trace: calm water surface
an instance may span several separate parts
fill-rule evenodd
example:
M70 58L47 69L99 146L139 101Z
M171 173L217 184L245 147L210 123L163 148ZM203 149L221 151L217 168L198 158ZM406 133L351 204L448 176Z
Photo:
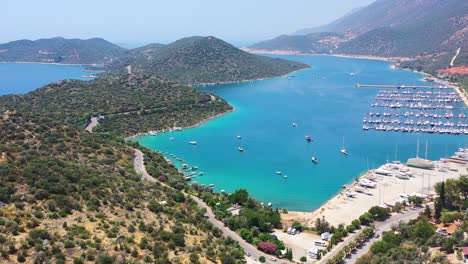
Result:
M84 66L66 65L40 64L28 63L0 63L0 95L13 94L23 94L34 90L52 82L65 79L85 79L81 77L84 75L94 74L89 72L83 72Z
M327 56L283 56L287 58L310 64L313 68L291 74L289 79L283 77L260 81L199 88L220 95L238 110L196 128L175 132L162 133L156 136L145 136L137 139L142 145L183 158L186 162L179 162L171 158L176 166L181 167L182 163L199 166L204 175L195 177L194 181L205 184L215 184L215 189L231 192L239 188L246 188L256 198L266 203L272 202L274 206L296 210L311 210L316 208L340 190L342 185L351 181L368 168L372 168L395 158L395 147L398 143L397 159L405 161L416 154L416 144L418 137L422 142L429 141L428 158L437 159L453 152L459 147L468 144L466 136L411 134L372 131L366 132L362 130L362 117L370 110L370 104L379 89L355 89L356 82L371 84L428 84L421 81L423 75L411 72L390 69L389 63L381 61L343 58ZM343 138L350 155L344 156L340 154ZM305 141L305 135L311 135L315 141L309 143ZM312 164L311 156L319 158L319 164ZM187 143L192 140L199 142L195 147ZM245 149L244 154L237 150L239 145ZM421 146L421 156L424 156L424 146ZM299 127L293 127L292 122L297 122ZM277 174L280 170L287 178ZM241 140L237 139L237 135L243 136Z

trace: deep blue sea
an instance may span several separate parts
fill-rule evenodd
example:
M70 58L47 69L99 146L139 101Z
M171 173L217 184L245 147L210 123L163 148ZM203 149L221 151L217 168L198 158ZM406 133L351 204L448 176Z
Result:
M40 64L28 63L0 63L0 95L13 94L23 94L34 90L52 82L65 79L85 79L81 77L84 75L94 74L89 72L83 72L84 66L66 65Z
M454 152L459 147L468 144L468 137L464 136L368 131L362 131L362 120L365 114L371 110L370 106L379 89L355 88L356 83L406 85L429 84L422 81L423 75L407 71L390 69L390 63L376 60L353 59L327 56L281 56L285 58L310 64L312 68L291 74L289 78L280 77L267 80L198 88L217 94L226 100L238 110L197 127L177 132L162 133L155 136L145 136L137 139L142 145L164 152L179 167L184 163L199 166L204 175L192 180L204 184L214 184L217 191L224 190L231 192L239 188L246 188L256 198L266 203L272 202L273 206L295 210L313 210L341 190L342 185L350 182L369 168L374 168L395 157L395 149L398 144L397 158L403 161L416 155L416 145L418 138L421 142L420 156L424 156L425 142L428 141L428 159L438 159ZM349 152L348 156L340 155L343 139ZM305 135L311 135L315 141L309 143L305 141ZM319 159L318 165L311 162L312 155ZM182 158L185 162L176 161L169 154ZM245 149L244 154L237 150L239 145ZM196 140L198 145L187 144L192 140ZM281 171L283 175L277 175L275 171ZM297 128L291 125L297 121ZM236 139L239 134L243 139Z

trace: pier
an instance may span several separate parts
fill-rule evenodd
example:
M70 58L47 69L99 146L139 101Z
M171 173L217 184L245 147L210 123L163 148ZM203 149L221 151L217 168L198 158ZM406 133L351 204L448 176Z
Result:
M357 83L356 86L356 88L371 88L390 89L415 89L419 88L426 89L451 89L450 87L444 86L424 85L389 85L369 84L363 84Z

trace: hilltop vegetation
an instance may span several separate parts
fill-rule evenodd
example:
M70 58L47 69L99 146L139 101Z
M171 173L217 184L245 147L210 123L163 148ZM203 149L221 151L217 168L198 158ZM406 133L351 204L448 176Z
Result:
M243 257L243 252L234 240L221 238L221 233L203 218L203 212L191 199L184 197L180 191L185 185L182 175L159 154L144 149L149 172L172 186L167 188L159 183L142 182L133 167L134 145L128 146L118 134L132 134L131 126L141 122L145 123L144 127L154 130L174 125L165 121L174 119L181 120L187 124L193 124L208 116L222 112L229 107L223 100L203 101L209 95L189 88L162 81L156 77L142 76L109 76L93 81L65 81L51 84L26 95L0 97L0 223L0 262L55 263L82 263L87 262L108 263L209 263L213 262L238 263ZM115 118L106 119L99 131L92 134L84 131L83 127L89 116L99 114L115 115ZM130 123L115 128L112 122ZM183 116L191 111L190 117ZM117 118L121 114L124 120Z
M131 65L132 73L139 73L154 74L169 80L173 80L185 84L189 84L193 85L197 84L231 82L273 77L286 74L309 66L301 63L250 54L239 49L221 40L214 37L191 37L178 40L168 45L162 46L159 45L132 51L130 55L125 56L109 65L109 68L115 72L126 72L125 66Z
M121 136L128 136L140 132L144 132L177 126L186 126L193 125L208 117L223 113L232 109L224 100L218 97L186 86L182 86L173 82L163 81L158 77L146 75L111 75L98 78L92 81L67 80L49 84L44 87L25 95L13 95L0 97L0 112L12 109L24 111L46 116L52 119L62 120L77 126L84 127L91 116L104 115L104 119L100 121L99 131L114 133Z
M58 63L81 64L101 64L107 62L124 53L125 49L100 38L94 38L85 40L79 39L67 39L59 37L48 39L39 39L34 41L28 40L18 40L3 44L0 44L0 62L37 62Z

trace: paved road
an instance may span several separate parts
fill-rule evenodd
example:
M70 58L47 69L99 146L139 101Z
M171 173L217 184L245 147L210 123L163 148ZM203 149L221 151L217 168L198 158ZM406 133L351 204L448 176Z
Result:
M285 260L279 260L275 262L269 260L270 256L266 255L244 240L236 233L228 228L224 226L224 223L216 219L214 214L210 207L199 198L191 195L184 192L184 195L188 197L189 195L198 205L198 206L206 209L207 213L206 212L207 220L209 221L215 226L220 229L225 237L229 236L233 239L239 242L240 246L244 249L245 252L250 254L251 256L248 261L250 263L254 263L260 256L264 256L268 260L264 263L270 263L285 262ZM144 163L144 155L139 149L135 149L134 165L136 172L142 175L142 180L153 182L158 181L152 177L146 170ZM164 185L166 184L160 183ZM170 186L167 187L171 188Z
M360 249L354 254L352 254L350 259L346 259L345 263L355 263L357 259L358 259L370 250L370 248L374 242L379 241L383 232L390 231L392 226L396 225L401 221L406 222L410 220L415 219L419 216L419 213L423 212L425 208L421 208L416 210L410 210L403 213L394 215L385 221L383 222L376 222L375 226L376 228L376 233L380 234L379 238L373 238L370 240Z

